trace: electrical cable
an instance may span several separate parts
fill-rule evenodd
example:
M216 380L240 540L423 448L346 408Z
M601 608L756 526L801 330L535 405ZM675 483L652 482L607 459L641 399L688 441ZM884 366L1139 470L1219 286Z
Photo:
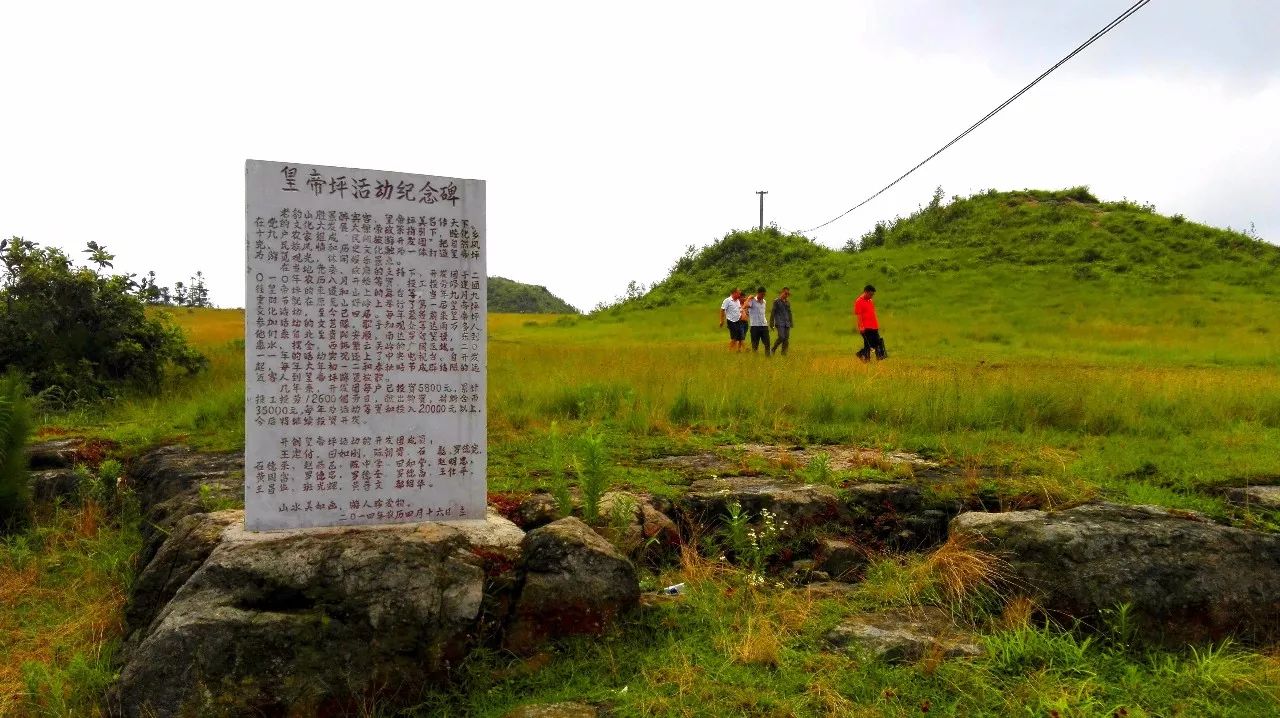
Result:
M1020 90L961 133L903 174L875 193L829 221L802 232L807 233L821 229L833 223L878 197L970 133L1024 94L1059 67L1081 52L1150 2L1152 0L1139 0L1074 50L1041 74Z

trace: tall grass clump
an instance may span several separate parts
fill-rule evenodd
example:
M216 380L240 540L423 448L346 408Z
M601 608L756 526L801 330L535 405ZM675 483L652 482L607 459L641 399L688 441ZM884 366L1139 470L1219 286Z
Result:
M14 371L0 378L0 535L20 525L27 510L29 489L26 468L27 460L24 449L32 427L31 407L26 395L26 386L21 376Z
M606 437L600 429L590 429L579 440L580 453L575 458L574 465L579 481L579 488L582 493L584 519L589 523L598 523L600 499L607 488L607 460Z
M573 507L571 494L565 468L565 459L563 441L558 423L553 421L550 426L547 439L548 477L548 487L556 503L558 515L562 517L571 515Z
M866 579L858 588L859 595L875 604L894 606L940 605L955 608L966 605L978 607L998 598L1000 589L1009 582L1007 567L1000 557L977 548L967 539L954 536L938 548L925 556L888 557L873 561L867 569Z
M543 407L545 413L550 416L565 419L605 419L614 417L626 401L633 399L634 392L629 386L611 383L605 384L589 384L577 386L565 386L547 399Z
M703 407L692 397L689 384L686 380L673 401L668 414L671 421L678 425L689 425L701 418L704 412Z

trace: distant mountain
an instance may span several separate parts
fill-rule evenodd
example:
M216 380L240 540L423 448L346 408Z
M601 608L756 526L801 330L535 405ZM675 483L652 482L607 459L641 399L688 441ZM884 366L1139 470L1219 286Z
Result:
M543 313L580 314L578 310L550 292L546 287L522 283L501 277L491 276L488 280L488 312L493 313Z

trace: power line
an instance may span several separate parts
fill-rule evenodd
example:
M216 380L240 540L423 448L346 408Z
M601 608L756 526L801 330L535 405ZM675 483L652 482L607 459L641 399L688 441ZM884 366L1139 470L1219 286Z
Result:
M803 231L803 233L813 232L833 223L871 201L888 190L973 131L1017 99L1062 65L1116 27L1152 0L1139 0L1074 50L1045 71L1024 87L957 136L903 174L875 193L834 218L816 227Z

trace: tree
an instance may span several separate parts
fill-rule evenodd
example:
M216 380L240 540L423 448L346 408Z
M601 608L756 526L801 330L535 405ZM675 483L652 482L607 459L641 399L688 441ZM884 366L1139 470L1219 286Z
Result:
M208 291L201 271L197 271L194 277L192 277L188 292L187 301L187 306L194 307L207 307L211 306L208 298Z
M156 276L154 271L149 271L147 275L138 283L137 295L144 303L151 304L167 303L165 299L167 295L167 288L159 287L156 281Z
M58 248L44 248L16 237L0 244L4 272L0 287L0 370L15 369L22 372L36 394L56 386L66 396L89 400L105 397L122 388L155 390L170 365L190 372L201 369L206 359L188 346L180 330L161 316L148 316L144 302L137 296L137 284L128 276L98 274L112 259L101 246L91 246L86 252L99 271L73 266L69 257Z
M114 254L108 253L105 246L99 244L95 241L88 241L87 248L84 253L89 255L89 261L97 266L99 272L103 269L113 267Z

